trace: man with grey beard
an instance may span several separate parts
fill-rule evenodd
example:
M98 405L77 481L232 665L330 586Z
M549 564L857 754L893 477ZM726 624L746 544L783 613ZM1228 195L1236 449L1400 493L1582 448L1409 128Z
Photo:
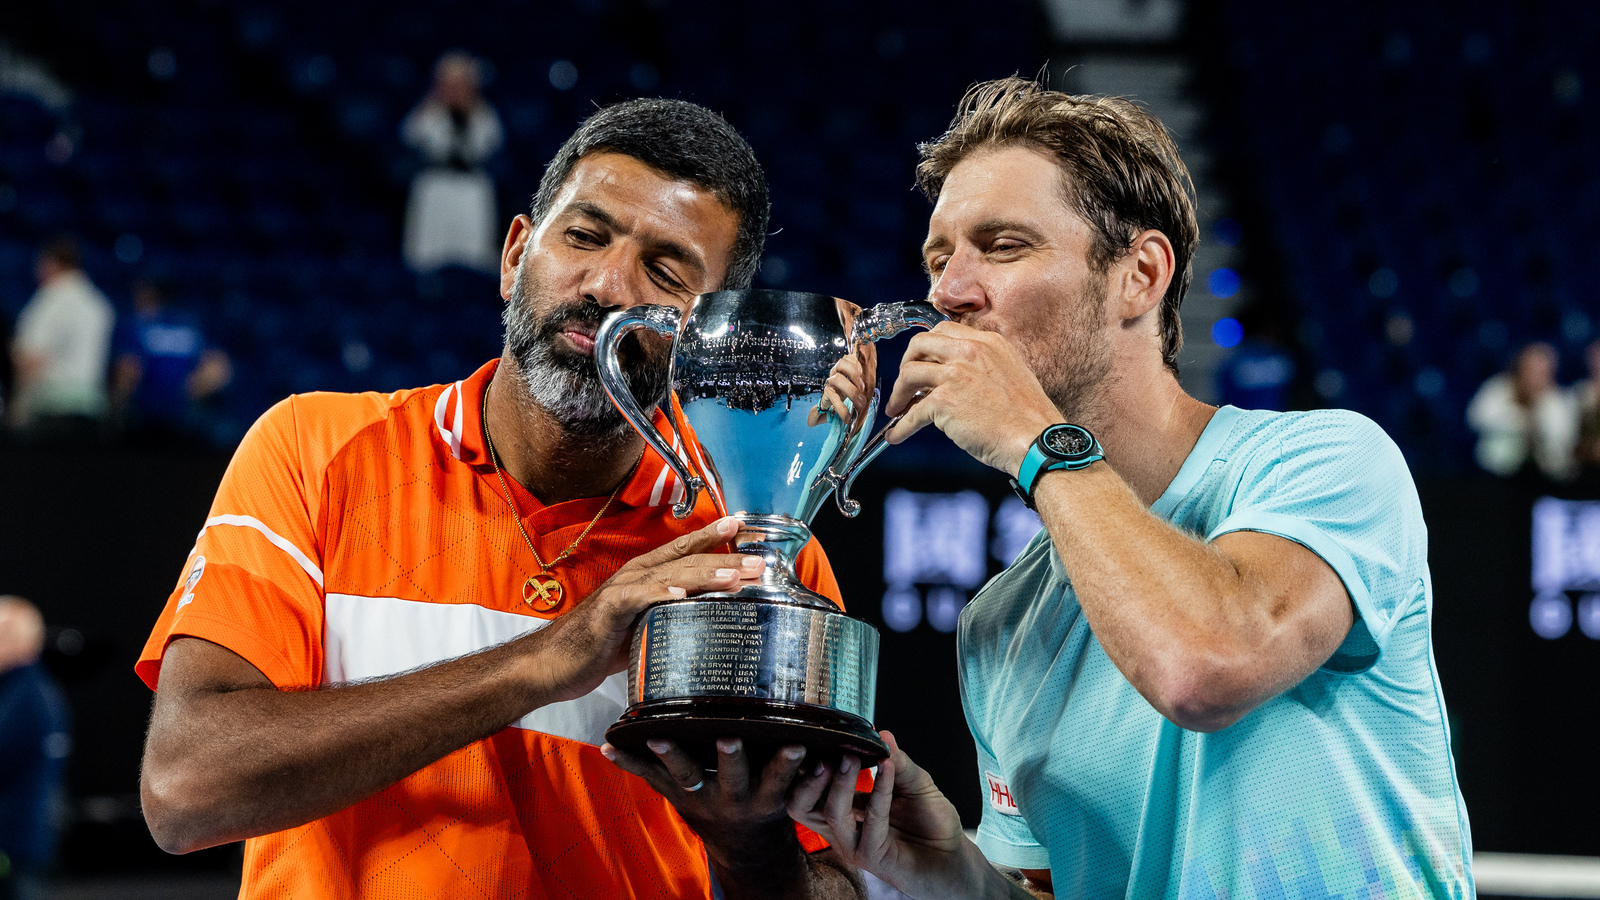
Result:
M574 326L592 335L612 310L590 300L541 318L533 312L535 305L548 306L548 302L534 299L535 287L528 282L526 265L518 268L512 289L512 296L503 313L508 354L515 360L525 387L534 402L563 423L567 431L600 439L624 437L632 432L598 381L593 355L571 350L558 339L564 330ZM654 343L646 348L636 336L619 348L632 394L648 409L664 399L667 393L668 363L664 348Z
M641 99L602 110L586 121L550 163L529 213L513 219L503 247L500 286L507 334L503 355L457 383L388 394L291 396L263 416L242 443L136 670L156 692L141 781L144 812L157 843L174 853L245 839L242 897L860 897L859 880L820 839L788 821L783 802L805 749L785 746L769 760L748 760L738 740L719 740L716 771L703 771L668 741L650 741L656 760L627 757L604 743L603 731L623 709L628 636L636 615L651 604L760 578L763 560L725 552L737 523L719 518L708 497L681 523L670 512L683 487L616 412L597 380L593 337L608 312L650 302L686 308L699 292L748 286L758 265L768 213L764 177L748 146L722 118L688 102ZM634 334L621 345L621 360L636 398L651 406L666 398L667 344ZM838 600L827 559L813 542L796 567L809 587Z

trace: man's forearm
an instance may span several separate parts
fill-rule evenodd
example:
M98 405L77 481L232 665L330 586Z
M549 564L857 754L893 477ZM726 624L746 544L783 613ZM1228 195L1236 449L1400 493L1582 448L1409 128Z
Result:
M544 703L537 680L535 634L483 652L383 680L304 691L282 691L261 682L229 688L184 692L184 686L163 684L153 711L142 782L146 816L159 844L173 852L184 852L293 827L343 809L473 741L487 737ZM189 639L174 642L167 654L201 655L230 652L206 642Z
M800 845L791 822L786 817L764 840L754 835L737 848L721 848L708 844L708 857L727 900L860 900L865 894L858 875L830 850L807 854Z
M1239 577L1211 548L1152 516L1129 487L1104 463L1082 471L1052 473L1041 479L1037 491L1039 511L1055 547L1070 571L1074 590L1109 653L1135 659L1159 655L1162 642L1181 644L1208 631L1227 632L1228 595Z
M474 741L487 737L539 707L585 695L627 664L627 640L637 615L653 603L695 592L730 588L741 580L742 555L707 553L733 536L736 521L724 518L629 561L579 604L535 632L488 650L397 676L331 689L280 692L256 667L225 647L196 638L175 639L165 650L145 754L141 793L152 834L165 850L183 852L303 824L346 807ZM743 570L758 577L759 565Z
M1097 464L1081 471L1054 473L1040 481L1039 509L1094 634L1123 675L1166 717L1185 728L1210 731L1230 724L1255 706L1301 680L1329 657L1350 627L1353 613L1342 583L1327 564L1304 547L1273 535L1239 531L1205 543L1151 514L1130 488L1105 464Z

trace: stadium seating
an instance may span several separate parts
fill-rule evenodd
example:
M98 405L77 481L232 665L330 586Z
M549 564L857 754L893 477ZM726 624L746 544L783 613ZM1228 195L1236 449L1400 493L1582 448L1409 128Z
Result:
M1324 402L1370 414L1398 440L1416 469L1450 471L1469 465L1472 436L1464 427L1464 406L1483 379L1504 367L1519 344L1544 339L1561 349L1563 382L1583 377L1583 347L1600 336L1600 300L1586 276L1600 232L1600 177L1593 166L1600 144L1595 112L1600 95L1600 67L1590 45L1600 23L1600 8L1582 4L1417 3L1368 5L1358 16L1337 5L1296 6L1293 16L1261 0L1229 0L1222 30L1232 45L1207 49L1226 58L1239 93L1211 98L1213 106L1233 110L1240 129L1216 129L1219 150L1248 158L1302 322L1299 336Z
M536 8L518 0L445 7L423 0L233 4L167 0L130 6L103 0L63 0L8 12L9 39L51 66L76 92L70 109L52 113L27 96L0 94L0 313L13 318L31 292L31 253L54 232L73 231L85 241L87 270L121 307L136 277L160 275L238 364L211 437L229 445L266 406L293 390L391 389L462 377L499 350L499 300L492 280L461 271L415 280L399 262L399 220L412 161L397 138L399 121L427 89L433 62L444 50L460 47L487 59L494 76L486 91L507 124L508 148L494 164L504 219L524 208L550 155L593 105L640 94L683 97L721 111L748 135L769 169L775 211L762 283L829 292L867 304L923 293L917 258L927 204L911 187L915 144L940 132L966 83L1035 66L1043 59L1041 14L1025 0L999 0L983 27L958 31L935 26L925 5L902 0L868 7L831 0L802 9L758 4L591 2ZM563 59L577 68L577 83L564 91L552 85L551 66Z

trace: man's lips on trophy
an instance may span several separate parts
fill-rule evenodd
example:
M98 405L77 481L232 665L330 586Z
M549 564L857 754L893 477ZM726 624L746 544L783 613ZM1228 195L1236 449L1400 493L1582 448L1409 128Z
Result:
M598 308L575 304L548 319L542 329L547 338L556 342L555 347L574 356L592 360L594 355L594 338L606 312Z
M584 369L592 371L595 364L595 339L603 313L599 317L585 312L578 312L564 318L552 326L547 333L552 333L560 339L557 345L573 364L581 365ZM630 371L645 361L648 357L636 334L625 337L618 347L620 361L625 369Z
M561 332L574 348L586 356L592 356L594 352L594 337L597 329L594 325L574 320L563 325Z

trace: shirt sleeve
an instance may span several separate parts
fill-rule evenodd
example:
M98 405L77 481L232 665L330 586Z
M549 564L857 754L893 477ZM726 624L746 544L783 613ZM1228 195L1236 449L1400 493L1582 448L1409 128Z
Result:
M1329 410L1300 415L1271 443L1249 460L1227 516L1207 537L1209 541L1227 533L1246 530L1273 534L1305 546L1330 566L1342 581L1358 616L1348 636L1323 668L1336 673L1360 673L1378 662L1394 624L1425 595L1426 531L1416 490L1400 450L1374 422L1348 411Z
M976 750L978 787L983 807L975 842L989 860L998 865L1022 869L1044 869L1049 867L1048 852L1036 838L1017 805L1009 776L998 759L989 733L995 729L996 719L1009 720L1007 716L996 716L987 688L989 681L983 677L988 667L987 655L979 649L988 646L987 636L994 623L985 618L971 615L978 607L976 601L964 611L957 637L957 650L960 701ZM1037 535L1013 566L1023 564L1042 539Z
M151 689L156 689L162 657L171 639L194 636L226 647L252 664L279 688L309 687L320 683L322 670L323 578L318 530L309 511L308 491L320 488L321 473L308 478L301 465L294 402L292 397L271 408L249 431L228 467L209 514L181 574L136 665L136 672Z
M997 761L981 736L974 730L980 788L984 801L976 842L979 848L992 863L1018 869L1049 869L1049 851L1037 841L1023 816L1015 810L1008 784ZM968 722L974 721L969 711Z

